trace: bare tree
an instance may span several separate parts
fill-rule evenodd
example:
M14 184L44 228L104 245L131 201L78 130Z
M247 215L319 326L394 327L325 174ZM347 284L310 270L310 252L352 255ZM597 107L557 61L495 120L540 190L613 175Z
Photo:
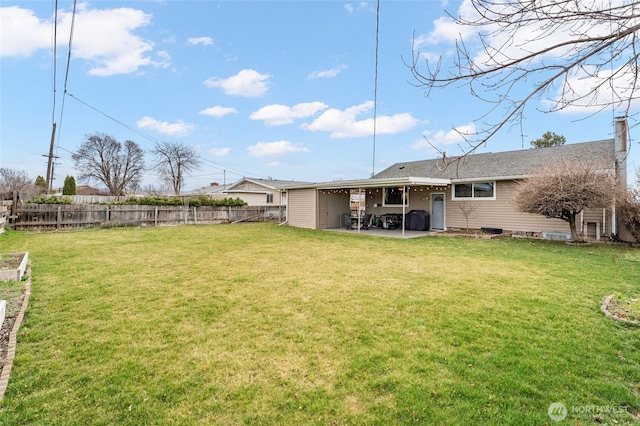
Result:
M618 189L616 174L612 168L597 164L594 160L577 158L571 159L565 159L561 158L540 168L537 175L518 182L515 195L515 203L521 211L528 213L539 214L549 218L558 218L569 223L572 241L581 241L576 225L576 216L586 208L605 208L613 205L615 194Z
M173 142L161 142L156 144L152 152L155 158L155 168L160 172L163 179L168 182L173 190L175 195L179 195L184 183L185 175L191 171L198 169L201 163L197 150L193 147Z
M127 140L122 144L109 135L98 133L91 135L87 135L80 148L72 155L76 168L80 172L79 179L101 182L107 187L109 194L117 196L124 195L126 189L137 187L145 167L143 150L133 141Z
M466 223L466 233L469 234L469 220L475 217L475 212L479 207L478 203L474 203L467 201L463 201L458 203L458 208L462 214L465 219Z
M414 40L412 62L408 64L415 80L414 84L428 94L433 90L452 86L458 88L467 85L470 95L488 103L488 109L476 122L484 123L480 129L467 133L459 132L469 145L463 148L470 154L506 126L521 126L527 105L534 101L542 101L534 106L545 113L575 108L584 108L590 115L615 106L619 115L628 115L633 101L638 99L640 48L640 1L616 2L601 0L586 1L568 0L523 0L514 2L501 0L469 0L460 10L460 16L449 15L460 29L453 55L435 61L423 58L429 56L417 51L418 41Z
M0 168L0 193L4 196L1 198L11 199L14 192L18 192L21 198L23 199L32 197L40 191L30 180L26 172L8 168Z

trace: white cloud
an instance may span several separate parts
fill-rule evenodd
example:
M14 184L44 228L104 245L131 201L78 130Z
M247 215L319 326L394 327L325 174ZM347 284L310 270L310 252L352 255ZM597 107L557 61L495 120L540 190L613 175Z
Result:
M416 37L416 49L429 45L448 45L453 48L448 51L446 55L455 55L457 51L453 43L462 38L475 64L492 64L499 63L529 54L576 38L576 21L568 20L565 27L559 26L551 31L548 22L537 19L533 16L526 22L519 23L517 31L507 31L497 24L481 26L467 25L458 25L452 17L439 17L433 21L433 31ZM471 0L462 0L457 14L465 21L474 22L482 19ZM585 28L578 28L582 35L595 37L607 34L611 29L607 22L591 24ZM561 49L556 49L538 57L537 60L555 60L564 58L572 46L566 46ZM479 36L481 32L489 45L498 48L491 56L486 56ZM567 8L593 9L598 6L599 1L595 1L593 6L585 6L582 2L568 3ZM513 12L519 8L518 4L506 2L502 11L504 13ZM551 2L544 1L540 6L552 9L561 7ZM614 0L614 5L622 3L618 0ZM604 0L600 0L601 5L605 4ZM428 54L433 56L433 51Z
M188 135L191 131L195 129L195 125L187 123L181 120L178 120L174 123L162 122L150 117L146 116L135 122L139 128L151 130L161 134L177 137L183 137Z
M466 142L464 135L472 135L477 133L477 129L475 123L471 123L448 130L426 131L423 133L424 139L417 141L412 144L412 148L417 149L429 148L446 145L459 144L465 144Z
M217 106L213 106L200 111L199 112L200 115L204 115L214 117L223 117L227 115L236 113L238 112L235 108L229 107Z
M150 24L152 16L133 8L91 9L84 3L78 6L75 19L72 53L72 59L84 59L92 64L88 74L102 76L136 72L142 67L149 66L164 68L169 67L169 55L165 52L159 52L153 57L154 43L136 35L135 31ZM4 57L27 57L39 50L51 50L51 35L52 19L39 19L31 10L13 6L0 9L0 55ZM58 11L58 34L70 34L72 12ZM59 36L58 45L65 48L69 42L68 38Z
M231 148L227 147L225 148L214 148L210 150L209 149L209 153L215 156L223 156L227 155L231 152Z
M213 77L206 80L203 84L210 88L222 88L226 94L247 97L262 97L268 90L269 82L271 75L267 74L263 74L251 69L244 69L234 76L223 79Z
M16 6L0 8L0 57L28 57L38 50L51 48L51 21L41 20L35 15L33 11Z
M373 108L374 104L371 100L358 105L344 110L332 109L327 110L311 123L302 127L312 131L322 131L329 132L331 138L352 138L373 135L374 127L374 122L373 118L369 118L362 120L357 120L358 115L368 112ZM402 113L391 116L382 115L377 117L376 122L376 134L394 134L402 132L412 128L417 124L418 120L408 113Z
M367 2L361 1L363 2L353 3L347 3L344 7L349 13L353 13L357 11L363 10L367 10L371 11L375 10L374 8L370 6Z
M205 45L213 45L214 43L213 39L209 37L191 37L187 39L187 42L192 45L200 45L198 44Z
M337 76L340 72L348 68L346 65L341 65L332 69L326 70L314 71L308 75L307 79L318 79L323 78L321 79L333 78Z
M266 164L268 165L266 166L271 167L278 167L282 165L282 163L277 161L272 162Z
M328 106L322 102L299 103L291 107L279 104L267 105L252 113L249 118L253 120L262 120L268 125L272 126L283 125L292 123L296 119L310 117L321 111L326 109Z
M579 72L567 79L567 84L559 87L556 92L552 94L553 99L546 99L541 102L546 108L555 110L561 108L558 112L569 114L601 111L603 105L607 105L609 109L620 110L622 114L627 106L628 99L632 98L631 106L635 109L640 106L640 99L632 95L635 88L635 71L629 67L612 69L597 69L593 66L585 66L580 68ZM606 80L611 80L613 75L612 85ZM558 100L563 101L558 104Z
M278 156L296 152L307 152L310 150L299 143L295 143L288 141L283 140L275 142L260 142L247 148L247 150L251 156L257 157L270 156Z
M461 37L464 41L476 35L485 28L481 27L476 27L472 26L458 25L452 17L448 16L444 16L438 18L433 21L433 25L434 29L427 34L417 35L414 41L416 49L429 45L435 45L443 43L453 43ZM472 20L478 18L477 13L473 7L470 8L469 2L463 1L458 11L460 16L466 19Z

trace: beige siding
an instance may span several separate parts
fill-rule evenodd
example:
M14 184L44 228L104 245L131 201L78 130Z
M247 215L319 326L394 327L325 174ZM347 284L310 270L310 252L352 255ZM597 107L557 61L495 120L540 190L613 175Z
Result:
M515 181L498 181L496 185L496 200L477 200L464 201L452 200L451 187L447 191L445 208L446 212L446 227L451 228L466 228L466 221L461 207L466 203L477 208L470 214L469 223L469 228L478 229L483 227L500 228L506 231L527 232L538 233L544 231L562 232L569 233L569 224L559 219L550 219L543 216L519 212L513 200L515 192ZM601 234L605 235L602 230L602 209L591 209L583 213L584 222L600 222ZM610 234L610 212L606 212L605 231ZM581 230L580 223L577 230Z
M342 214L349 213L350 207L350 197L348 191L334 191L320 190L318 196L319 203L318 214L318 229L339 228L343 226Z
M409 188L409 202L405 209L406 213L412 210L424 210L430 213L430 193L445 193L444 188L430 187L418 187ZM381 215L389 213L402 213L403 210L401 205L395 206L383 206L382 189L371 189L367 191L366 198L366 213L369 214Z
M250 206L263 206L268 205L266 202L266 194L246 193L238 193L234 192L227 195L232 198L240 198Z
M287 210L288 218L288 224L292 226L314 229L318 229L317 216L318 209L317 196L317 191L314 189L300 189L296 190L289 190L289 202Z
M280 191L273 189L271 189L253 182L244 181L240 183L232 189L230 191L226 196L233 198L237 197L243 200L250 206L286 205L286 194L283 194L281 199ZM267 204L267 193L271 193L273 196L273 202Z
M317 229L328 229L327 222L327 215L322 213L327 212L328 208L328 194L322 191L318 191L318 202Z

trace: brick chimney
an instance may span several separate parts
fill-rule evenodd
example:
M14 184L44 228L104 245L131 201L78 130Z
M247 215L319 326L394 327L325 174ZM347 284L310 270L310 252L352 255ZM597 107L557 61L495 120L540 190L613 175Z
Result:
M614 122L615 132L614 140L616 160L616 165L619 175L620 182L623 187L627 187L627 158L628 154L627 149L627 121L626 117L616 117Z

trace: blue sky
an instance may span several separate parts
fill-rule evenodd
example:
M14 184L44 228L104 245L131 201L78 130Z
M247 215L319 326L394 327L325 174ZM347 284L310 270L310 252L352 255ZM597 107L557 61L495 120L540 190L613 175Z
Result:
M397 162L434 158L438 153L425 139L449 155L461 154L460 139L452 128L477 128L482 124L477 120L488 107L472 97L466 88L452 88L425 96L422 90L413 86L411 73L402 60L410 61L414 34L426 58L452 54L452 41L460 30L447 21L445 9L457 15L462 3L435 1L380 1L377 107L375 154L373 133L376 30L376 2L308 1L91 1L78 3L68 73L66 68L73 1L59 1L55 77L53 55L53 1L2 1L0 16L0 166L25 171L32 179L45 174L53 121L57 123L55 186L61 186L66 175L78 176L70 156L90 133L107 133L122 142L132 140L149 152L157 141L179 142L197 147L204 164L186 179L185 189L193 189L213 182L230 183L244 176L318 182L365 178ZM478 152L493 152L529 148L529 142L548 130L564 135L569 143L611 138L615 111L608 110L584 120L585 111L547 114L538 112L535 102L527 110L521 138L519 127L502 131ZM629 169L640 165L633 129ZM142 185L159 185L158 173L146 171Z

